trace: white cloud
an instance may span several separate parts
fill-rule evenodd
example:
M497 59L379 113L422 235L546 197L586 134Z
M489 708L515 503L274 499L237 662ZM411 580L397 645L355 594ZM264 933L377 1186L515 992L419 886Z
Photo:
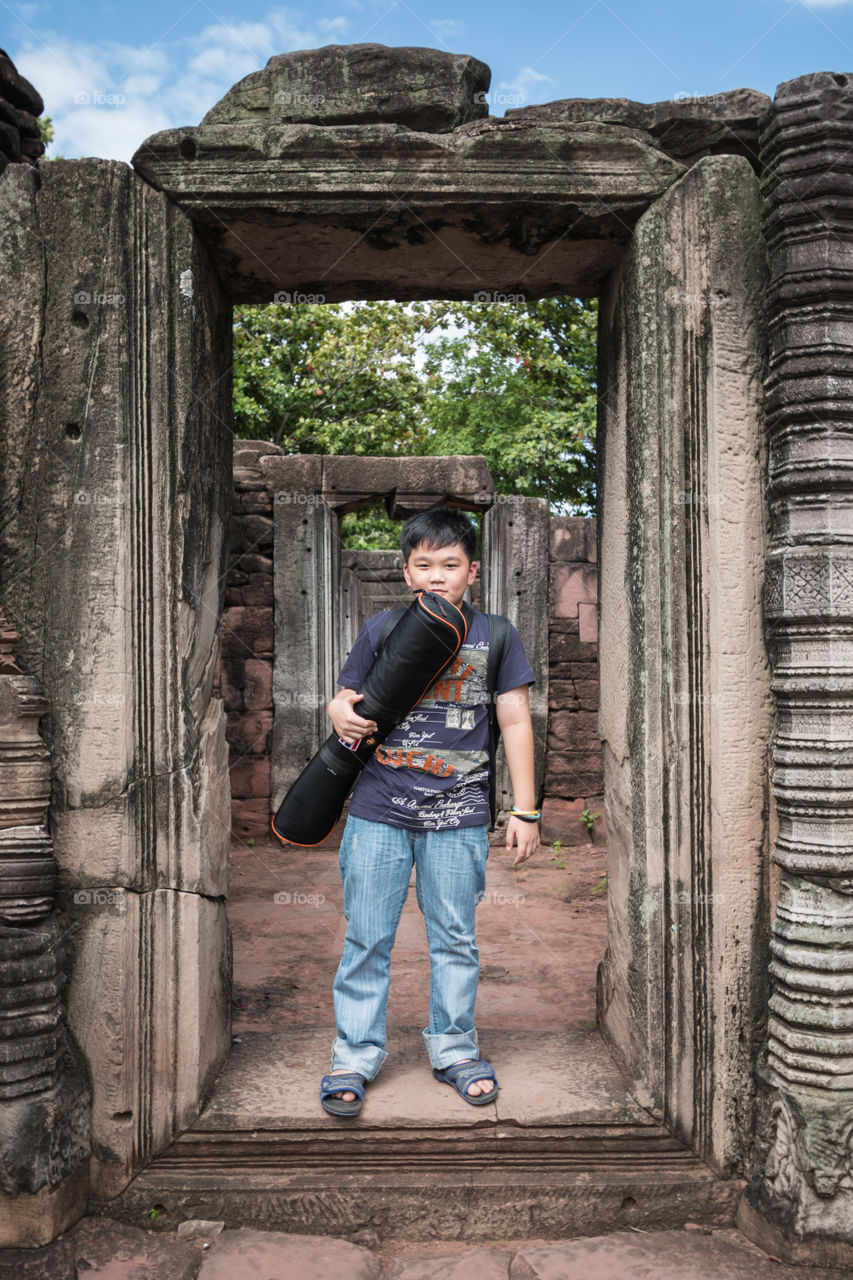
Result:
M487 96L489 101L491 114L496 115L509 108L515 108L538 102L549 100L548 88L554 85L552 78L538 72L530 67L523 67L512 81L501 80L496 89L492 88Z
M429 24L430 28L435 32L436 36L445 41L453 41L461 39L464 35L465 31L465 23L459 20L451 19L430 19Z
M33 41L10 55L21 73L40 91L54 126L54 140L48 152L70 158L92 156L129 162L137 148L150 135L164 129L198 124L202 117L238 80L263 67L271 56L295 50L317 48L340 37L349 20L341 16L323 19L312 25L294 10L271 9L262 20L209 24L190 36L165 37L151 46L135 46L114 41L84 42L42 29L40 42Z

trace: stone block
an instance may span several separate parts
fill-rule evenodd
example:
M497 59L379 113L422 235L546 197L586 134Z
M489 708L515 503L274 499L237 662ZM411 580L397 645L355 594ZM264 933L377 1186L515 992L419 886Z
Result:
M273 706L273 669L271 660L248 658L244 665L244 704L247 712L271 710Z
M476 58L421 47L387 47L379 43L332 45L313 50L300 50L271 57L264 68L239 80L203 118L202 125L258 123L270 126L302 121L326 125L390 122L428 133L447 132L462 124L489 115L484 93L489 87L490 69Z
M222 611L222 637L221 642L223 661L236 659L245 661L249 655L272 655L274 650L273 629L273 609L265 607L241 606L234 606Z
M595 566L572 563L558 563L552 565L550 571L551 605L552 615L556 618L578 618L578 608L581 603L595 602L597 596L597 571Z
M578 621L579 625L578 638L581 643L598 644L598 604L578 601Z
M68 996L68 1023L87 1060L92 1083L92 1197L108 1200L128 1182L127 1172L138 1158L144 1163L194 1121L231 1044L231 944L224 899L163 889L138 894L120 887L58 895L65 911L72 912L79 927L73 935ZM140 1053L138 1025L145 1026L145 1053Z
M552 666L561 666L578 661L587 662L595 662L597 655L597 646L589 642L582 642L577 631L578 622L574 622L574 630L570 630L558 621L550 628L549 645L549 661Z
M572 680L560 679L550 679L549 684L549 711L572 711L580 709L580 704L576 692L575 684Z
M328 1235L316 1236L242 1228L223 1231L214 1241L205 1256L199 1274L199 1280L234 1280L235 1276L285 1276L300 1280L380 1280L382 1269L381 1260L368 1249Z
M547 795L542 803L542 815L540 826L542 843L551 844L556 841L569 846L593 843L606 845L606 825L604 820L603 805L599 803L597 797L590 798L583 796L573 799L566 799ZM581 816L585 809L600 816L594 820L592 834Z
M760 122L771 106L771 98L759 91L743 88L700 97L672 98L653 103L643 103L621 98L570 99L506 110L506 117L569 124L585 121L598 120L644 130L669 154L691 165L705 155L726 153L744 156L758 169L758 135Z
M258 839L271 837L271 815L269 795L258 798L248 798L235 795L232 799L231 813L232 829L235 839Z
M551 524L550 557L552 561L565 562L595 562L596 517L566 516L564 517L552 517Z
M232 757L236 755L269 754L271 747L271 737L273 729L273 711L259 711L235 716L228 724L226 735L232 751Z
M269 799L270 791L270 760L268 756L243 756L236 761L231 770L231 782L232 806L234 798L249 799Z
M159 1280L195 1280L199 1266L199 1252L195 1247L160 1231L145 1231L108 1217L91 1216L78 1223L71 1234L71 1249L77 1275L128 1277L155 1277Z
M550 712L548 720L548 749L560 751L565 748L593 752L599 749L600 744L597 712L557 710Z

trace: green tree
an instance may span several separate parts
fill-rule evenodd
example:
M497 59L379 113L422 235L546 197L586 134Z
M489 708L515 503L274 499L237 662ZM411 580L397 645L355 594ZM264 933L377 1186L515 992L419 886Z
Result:
M366 302L351 308L321 304L274 304L264 307L237 307L234 315L234 428L239 436L270 439L291 452L386 454L413 451L414 412L425 391L413 364L420 321L396 303Z
M38 120L40 131L41 141L44 143L46 150L52 142L54 137L54 128L51 117L47 116L40 116ZM46 152L41 158L43 160L65 158L60 155L47 156Z
M368 302L346 306L303 304L236 308L235 316L234 422L238 435L271 439L291 452L393 455L476 453L486 456L499 492L546 496L554 510L591 510L595 500L595 343L597 303L562 297L526 303Z
M448 333L428 344L424 372L434 390L427 403L429 423L425 452L482 454L487 458L498 492L547 497L553 508L593 511L595 503L596 341L597 301L586 302L565 296L515 304L489 303L442 304L433 320Z

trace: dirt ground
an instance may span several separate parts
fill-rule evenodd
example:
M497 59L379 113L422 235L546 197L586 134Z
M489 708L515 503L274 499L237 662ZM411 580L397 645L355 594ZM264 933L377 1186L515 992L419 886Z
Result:
M606 947L606 849L593 844L556 850L544 845L531 861L517 868L502 843L490 848L485 896L477 910L477 938L481 969L476 1012L477 1025L535 1030L590 1027L595 1020L595 972ZM234 1033L327 1025L334 1037L332 986L346 932L336 843L309 850L271 842L233 845L228 908L234 947ZM403 911L392 956L388 1027L426 1025L428 1018L429 970L424 924L414 894L414 871L409 894Z

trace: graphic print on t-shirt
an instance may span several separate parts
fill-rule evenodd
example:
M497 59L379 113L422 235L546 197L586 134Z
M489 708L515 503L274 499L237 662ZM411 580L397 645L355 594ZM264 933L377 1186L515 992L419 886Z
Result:
M433 684L407 716L376 749L353 788L349 811L352 815L418 830L487 824L489 778L487 666L489 629L487 616L476 610L466 641L446 671ZM339 676L339 684L357 689L374 659L380 631L387 613L374 615L364 625ZM497 675L497 693L534 681L517 631L512 627L509 647Z

